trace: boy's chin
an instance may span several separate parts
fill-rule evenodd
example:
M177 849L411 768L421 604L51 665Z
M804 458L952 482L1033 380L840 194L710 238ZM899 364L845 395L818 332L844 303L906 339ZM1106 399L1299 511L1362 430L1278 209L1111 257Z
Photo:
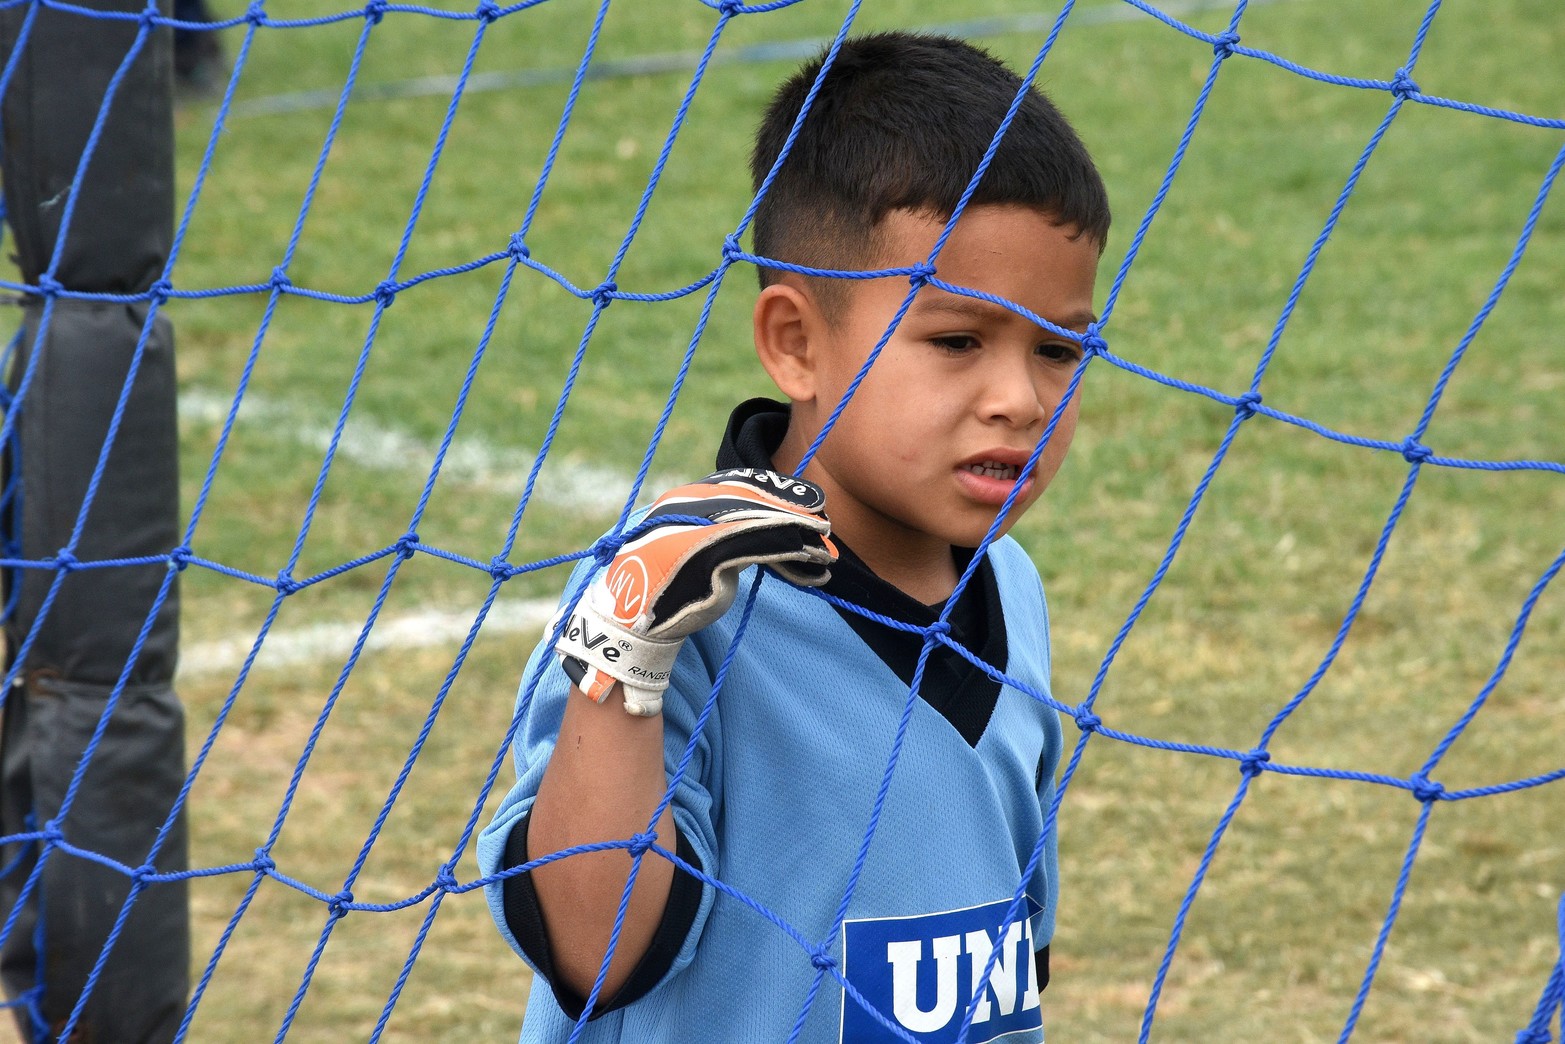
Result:
M993 518L958 528L945 535L948 542L957 547L972 548L978 547L993 528L993 540L996 541L1008 534L1021 515L1023 509L1012 510L997 528L993 524Z

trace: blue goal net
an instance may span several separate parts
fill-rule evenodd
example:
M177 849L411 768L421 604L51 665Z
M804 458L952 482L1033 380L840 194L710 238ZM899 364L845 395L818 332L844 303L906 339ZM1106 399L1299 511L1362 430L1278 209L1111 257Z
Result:
M1062 895L1044 1018L1053 1039L1559 1039L1565 1001L1565 851L1559 839L1565 610L1552 583L1565 562L1563 212L1553 192L1565 159L1557 16L1544 4L1281 0L920 3L700 0L639 7L567 0L418 4L224 3L198 17L165 6L0 0L7 245L18 244L3 423L6 646L0 884L6 1008L37 1041L111 1024L149 965L175 964L172 1007L151 1017L172 1039L512 1039L520 1028L528 973L491 924L473 844L511 782L511 748L537 682L522 667L549 627L572 567L609 563L652 494L706 473L730 405L767 390L748 354L750 250L749 134L774 85L802 61L871 29L909 28L975 39L1057 100L1092 147L1119 215L1070 391L1084 400L1070 465L1014 533L1043 574L1054 622L1053 689L1027 693L1061 714L1067 747L1034 862L1058 824ZM857 1008L886 1040L978 1041L998 943L936 1037L920 1035L852 987L834 958L842 925L819 937L644 833L545 857L624 848L633 867L668 858L793 942L815 985L770 1039L796 1040L813 1006ZM108 40L91 103L57 126L72 38ZM934 626L844 607L923 638L919 666L944 645L1004 684L1021 684ZM919 690L916 675L897 730L871 748L885 796ZM880 820L876 802L847 877L827 883L847 910ZM926 264L877 276L941 288L939 243ZM86 881L112 900L68 923L68 897ZM167 169L144 166L144 132L170 153ZM1026 919L1025 874L999 925ZM98 260L124 248L129 272L103 276ZM131 800L158 778L151 813Z

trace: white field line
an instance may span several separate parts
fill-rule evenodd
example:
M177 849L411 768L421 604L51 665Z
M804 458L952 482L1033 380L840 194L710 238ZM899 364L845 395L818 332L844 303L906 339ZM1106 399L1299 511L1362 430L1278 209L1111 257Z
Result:
M365 644L365 652L391 648L404 649L449 646L453 656L470 629L477 612L476 608L468 610L428 610L397 616L381 615ZM362 629L362 621L322 623L288 630L272 630L256 659L256 669L278 668L331 659L345 661ZM179 669L181 677L235 672L253 647L255 635L251 633L186 645L181 651ZM486 618L481 632L486 635L524 633L541 634L557 607L555 598L496 601ZM518 655L518 667L525 655Z
M631 483L630 473L585 462L556 450L540 475L532 497L550 506L613 516L623 505ZM536 450L498 445L478 435L459 433L442 463L441 480L488 493L518 498L536 458ZM337 457L365 469L427 476L438 447L438 440L424 440L365 416L362 410L351 412L338 444ZM235 427L249 437L291 442L322 457L330 443L336 420L286 401L273 400L249 392L243 399ZM191 388L180 392L179 403L181 423L216 427L222 424L232 404L231 397L205 389ZM654 493L675 481L652 477L647 486Z
M581 462L557 452L540 475L532 498L550 507L612 518L621 509L632 479L629 473ZM470 490L518 498L536 457L535 450L497 445L478 436L458 435L442 464L441 478ZM369 419L360 411L351 413L338 444L337 458L366 469L426 476L439 444ZM322 457L330 443L335 420L288 402L250 394L243 400L235 426L245 437L287 441ZM255 664L259 669L276 668L329 659L345 660L362 628L362 621L321 623L269 633ZM449 645L453 652L468 633L477 609L465 611L429 610L379 619L366 644L366 650ZM184 645L179 670L185 676L232 672L242 664L255 641L253 632ZM541 633L556 608L555 598L497 601L484 621L484 633ZM189 388L179 394L181 424L219 427L227 415L232 398L207 389ZM647 487L653 492L676 483L667 477L653 477Z

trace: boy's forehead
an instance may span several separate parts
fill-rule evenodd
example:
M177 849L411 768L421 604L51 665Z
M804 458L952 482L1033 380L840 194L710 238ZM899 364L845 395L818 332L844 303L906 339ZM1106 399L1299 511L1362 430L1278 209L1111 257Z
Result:
M896 208L888 211L878 219L873 227L868 246L870 250L879 254L894 256L899 265L923 262L950 222L950 215L927 209ZM1062 230L1073 237L1079 232L1074 226L1061 222L1056 212L1019 204L974 204L967 207L952 229L951 235L956 236L975 225L987 225L996 220L1010 220ZM911 260L906 256L911 251L919 255Z
M1014 205L979 205L966 210L942 244L940 240L950 219L927 211L894 210L877 223L866 269L907 269L925 264L939 242L941 249L934 259L936 280L988 295L994 300L951 291L930 282L921 287L910 307L909 315L958 320L1029 319L1002 301L1012 303L1060 327L1080 331L1098 320L1091 307L1099 258L1097 244L1042 210ZM898 283L905 290L906 275L879 279L846 281L846 300L880 303Z
M927 285L919 291L908 311L927 318L946 318L976 322L1003 320L1011 317L1031 321L1026 314L1001 302L954 293L932 285ZM1075 308L1063 313L1042 316L1049 322L1066 329L1081 331L1097 321L1097 315L1089 308ZM1027 306L1012 301L1022 309Z

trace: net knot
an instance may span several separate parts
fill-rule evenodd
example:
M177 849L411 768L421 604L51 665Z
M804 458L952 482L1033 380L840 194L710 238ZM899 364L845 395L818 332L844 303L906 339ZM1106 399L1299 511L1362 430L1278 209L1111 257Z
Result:
M369 0L363 10L364 16L373 24L379 24L389 5L386 0Z
M1409 435L1400 446L1400 451L1405 460L1411 464L1420 464L1428 460L1434 454L1428 447L1416 441L1413 437Z
M58 296L66 288L50 274L44 273L39 276L36 289L39 295L46 298L52 298Z
M618 288L612 280L606 280L592 291L588 296L599 309L605 308L613 301Z
M254 0L247 8L243 17L246 22L257 27L264 26L267 17L264 6L264 0Z
M1236 32L1228 31L1213 38L1213 50L1218 60L1225 60L1233 54L1240 38Z
M503 15L500 7L492 0L482 0L476 11L477 18L486 25L491 23Z
M178 572L184 571L188 566L193 554L192 550L188 545L182 544L172 549L168 556L168 568Z
M909 277L909 281L913 288L918 289L926 285L936 274L936 267L926 261L913 266Z
M526 244L525 238L520 231L512 234L509 240L507 252L512 259L518 261L530 258L530 251Z
M1264 769L1265 764L1272 760L1269 751L1261 748L1256 748L1249 751L1239 759L1240 772L1247 778L1252 778L1260 774Z
M595 561L600 567L607 567L614 559L623 543L622 538L610 534L601 538L592 545L590 550Z
M1234 406L1236 414L1241 421L1247 420L1255 415L1257 406L1262 402L1262 396L1254 391L1245 393L1234 400Z
M924 629L926 635L943 638L949 636L952 632L952 626L948 621L942 620L938 620Z
M391 280L384 280L375 287L373 295L378 305L383 309L388 308L394 303L397 292L397 284Z
M51 819L44 824L40 839L46 845L54 845L64 842L64 836L57 819Z
M1074 715L1074 720L1078 728L1083 732L1095 732L1102 724L1101 718L1089 710L1083 709L1077 711Z
M1431 780L1421 773L1411 778L1412 792L1416 799L1423 804L1442 799L1445 792L1444 786L1437 781Z
M349 912L355 898L349 889L344 889L330 898L327 903L328 908L334 918L341 918Z
M275 870L276 866L275 862L268 853L261 849L257 849L254 858L249 865L255 873L268 874Z
M1418 85L1411 77L1408 70L1404 67L1396 70L1390 88L1391 92L1397 99L1405 101L1410 97L1421 92Z
M62 573L70 573L77 570L82 566L78 558L67 548L62 548L54 557L55 567Z
M141 13L138 19L139 26L149 29L155 28L159 23L159 9L156 0L149 0L149 4Z
M159 873L156 867L150 862L137 867L133 872L131 876L134 882L138 884L144 884Z
M823 949L816 949L810 953L810 964L818 970L830 972L837 967L837 961Z
M515 574L515 570L502 555L496 555L490 561L488 571L493 579L502 581L508 579Z
M644 855L652 846L657 839L656 831L650 831L633 835L629 840L627 850L632 857L639 857Z
M722 255L726 262L732 263L738 260L743 252L742 247L736 234L730 234L723 239Z
M394 544L398 557L404 560L410 559L418 549L419 535L415 530L409 530L400 537Z
M1093 322L1087 328L1080 342L1081 349L1086 357L1100 356L1106 353L1108 349L1107 341L1101 336L1099 324Z
M744 5L742 0L722 0L718 5L718 9L721 14L726 17L730 17L744 13Z
M450 893L455 891L459 887L459 883L449 863L441 866L435 878L435 885L445 892Z
M290 279L281 265L273 269L268 285L268 289L275 291L283 290L293 285Z
M279 571L274 582L275 587L282 595L290 595L301 589L304 585L295 579L287 569Z
M159 308L168 301L173 289L172 283L166 279L159 279L148 288L148 301Z

